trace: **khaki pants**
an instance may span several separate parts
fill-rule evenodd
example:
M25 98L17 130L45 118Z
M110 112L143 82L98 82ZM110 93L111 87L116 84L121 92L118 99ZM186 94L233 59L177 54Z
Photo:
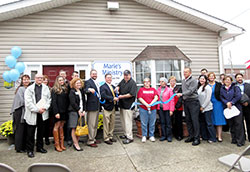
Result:
M103 110L103 133L104 141L108 141L108 140L113 138L113 133L115 125L115 109L114 107L112 111Z
M132 125L133 112L132 110L124 109L120 109L120 115L121 119L122 127L124 131L124 135L129 139L133 140Z
M94 144L96 140L95 139L97 132L98 123L99 111L88 111L87 114L87 122L89 131L87 144L89 145L90 144Z

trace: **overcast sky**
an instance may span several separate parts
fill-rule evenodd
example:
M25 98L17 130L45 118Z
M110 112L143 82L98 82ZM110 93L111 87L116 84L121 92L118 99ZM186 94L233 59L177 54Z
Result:
M250 0L174 0L176 1L204 12L230 22L244 28L246 31L243 35L236 37L235 42L231 44L226 46L223 50L224 54L224 64L229 64L229 59L230 55L229 51L231 51L231 55L233 60L233 64L243 64L248 60L250 60Z

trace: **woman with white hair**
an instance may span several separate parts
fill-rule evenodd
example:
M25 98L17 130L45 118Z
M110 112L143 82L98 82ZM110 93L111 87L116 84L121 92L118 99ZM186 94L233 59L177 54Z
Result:
M154 133L155 129L156 113L157 105L153 106L152 106L158 99L158 94L155 88L152 88L150 85L151 83L149 78L145 78L143 82L144 83L144 87L140 88L137 95L138 100L141 102L140 109L139 107L140 116L142 131L142 142L144 143L146 142L146 138L149 130L149 140L153 142L155 141ZM149 128L148 130L148 126L149 124Z
M172 142L172 131L171 116L172 116L175 109L174 99L172 99L169 103L165 104L159 104L158 107L160 119L162 134L160 141L168 140L166 141L171 142ZM160 100L163 102L167 101L173 94L173 90L168 87L167 86L167 79L163 77L161 78L160 79L160 86L157 91L160 97Z

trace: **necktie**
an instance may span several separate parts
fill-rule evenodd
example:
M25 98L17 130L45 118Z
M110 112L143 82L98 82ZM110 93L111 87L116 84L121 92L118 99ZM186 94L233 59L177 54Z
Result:
M115 97L114 91L112 87L113 86L108 84L109 87L112 93L113 97ZM116 102L117 101L114 101L114 105Z

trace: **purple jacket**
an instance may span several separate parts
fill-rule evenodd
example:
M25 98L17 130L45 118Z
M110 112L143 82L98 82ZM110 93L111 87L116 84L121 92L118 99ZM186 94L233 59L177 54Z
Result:
M228 107L227 106L226 104L229 102L230 102L237 107L241 112L242 109L242 105L241 107L240 101L242 94L241 96L241 91L239 87L234 85L231 85L229 89L227 90L225 87L225 85L223 85L220 90L220 95L221 101L223 104L224 108Z

